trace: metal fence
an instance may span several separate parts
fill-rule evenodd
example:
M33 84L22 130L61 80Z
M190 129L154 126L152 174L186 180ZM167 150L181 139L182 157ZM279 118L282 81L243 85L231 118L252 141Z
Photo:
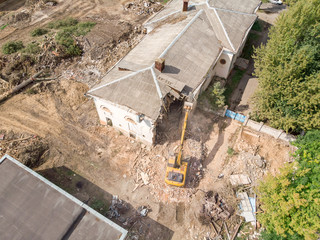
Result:
M230 110L226 110L225 115L226 116L233 119L238 121L242 123L244 123L246 119L246 116L242 115L243 114L236 113Z

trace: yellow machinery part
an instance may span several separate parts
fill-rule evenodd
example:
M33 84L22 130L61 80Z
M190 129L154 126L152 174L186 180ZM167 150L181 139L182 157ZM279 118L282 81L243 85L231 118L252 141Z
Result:
M174 186L183 187L185 184L187 172L188 163L184 161L181 161L182 157L183 144L184 140L185 132L187 124L188 116L189 112L191 108L190 106L185 106L186 110L183 128L182 130L180 146L179 147L179 151L176 157L170 157L167 166L165 180L166 183Z

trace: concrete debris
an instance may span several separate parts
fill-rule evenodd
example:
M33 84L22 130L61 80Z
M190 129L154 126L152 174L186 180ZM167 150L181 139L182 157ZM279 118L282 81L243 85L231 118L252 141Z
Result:
M150 184L149 183L149 177L147 173L142 172L140 173L143 183L146 185Z
M146 206L141 206L137 209L141 216L146 217L148 213L149 210L148 209Z
M140 0L138 1L130 2L124 5L124 10L130 12L132 12L137 15L150 15L159 11L164 7L158 2L152 1L154 0L148 1L144 1Z
M237 193L237 196L241 199L240 204L240 215L244 217L247 223L248 222L252 222L254 225L256 221L255 214L255 207L256 201L255 203L255 198L249 198L247 193L245 192L240 192L242 193Z
M118 198L118 196L114 195L112 201L111 205L107 214L108 218L113 219L111 218L115 218L117 219L129 209L129 206L125 202Z
M251 184L251 180L248 175L242 174L238 174L236 175L230 175L230 181L233 186L244 185Z
M224 177L224 173L223 175L222 173L218 175L219 180L220 179Z
M57 4L57 2L55 1L48 1L50 2L46 2L45 5L48 6L56 6Z
M0 140L4 140L5 136L4 134L0 134Z
M206 193L205 197L201 206L199 217L200 222L204 224L208 224L213 221L214 222L218 221L219 220L225 220L229 219L232 214L234 213L234 209L226 204L226 202L220 197L218 193L214 193L210 191Z
M266 167L266 163L263 158L262 158L258 155L257 154L254 158L254 162L256 165L257 166L260 168L264 168Z

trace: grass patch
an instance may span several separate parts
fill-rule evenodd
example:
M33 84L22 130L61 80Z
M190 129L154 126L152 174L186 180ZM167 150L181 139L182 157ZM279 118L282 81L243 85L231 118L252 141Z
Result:
M30 95L34 95L38 93L36 89L32 88L30 88L26 90L26 94Z
M23 41L10 41L6 43L2 46L2 52L5 54L11 54L16 52L24 48L24 46L22 42Z
M3 30L9 25L7 24L3 25L0 27L0 30Z
M235 68L235 72L232 76L231 79L231 81L226 84L226 90L224 92L225 99L227 100L229 107L230 105L230 104L229 100L232 94L232 93L239 83L241 79L245 72L245 70L240 70L242 69Z
M40 53L41 49L38 43L30 43L21 51L24 53L31 54L35 54Z
M261 24L259 20L255 21L255 22L252 27L252 30L260 32L262 32L262 28Z
M79 22L78 20L71 18L67 18L67 19L55 21L48 24L48 27L52 29L57 29L58 31L55 37L56 42L61 46L63 52L66 57L78 56L82 54L82 50L81 49L77 44L75 40L75 37L83 36L90 32L92 28L97 24L93 22Z
M254 41L257 41L255 40L259 39L259 35L254 33L249 33L249 35L243 50L241 57L246 59L250 59L253 54L253 53L254 47L253 49Z
M230 147L228 147L227 153L229 156L233 156L235 153L234 149Z
M49 23L48 26L48 28L53 29L59 29L67 27L74 26L78 24L78 20L77 20L73 18L66 18L66 19L54 21Z
M96 199L92 201L93 202L89 204L90 207L97 211L101 214L105 216L107 213L109 209L109 207L106 200L100 199Z
M34 29L31 33L31 35L32 37L41 36L48 33L50 31L47 29L41 28L38 28Z

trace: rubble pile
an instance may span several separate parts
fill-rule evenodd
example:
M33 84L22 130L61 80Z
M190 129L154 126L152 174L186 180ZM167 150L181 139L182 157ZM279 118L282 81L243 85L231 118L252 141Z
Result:
M146 1L142 0L137 0L139 1L130 2L124 5L124 10L129 12L133 12L137 15L142 15L142 14L146 15L150 15L159 11L163 8L163 7L160 2L156 2L153 0Z
M204 148L201 142L198 142L192 139L187 139L185 142L183 154L183 159L189 161L189 167L186 184L186 188L178 188L170 186L165 183L165 174L169 149L173 148L175 152L178 148L176 143L172 148L166 144L160 149L155 148L152 152L155 154L147 154L143 148L140 154L134 161L132 168L131 175L135 177L135 186L132 192L143 186L148 186L151 194L154 196L157 201L166 202L190 202L194 192L194 188L198 186L200 180L203 176L203 167L201 162L205 154ZM162 155L158 155L160 151Z
M12 156L18 159L25 165L31 168L37 167L45 162L49 155L49 146L47 142L43 139L38 136L33 135L25 133L19 134L15 133L11 131L10 132L0 131L0 156L7 154Z
M244 173L248 174L254 185L256 180L260 179L265 175L267 171L266 167L267 165L265 159L264 159L260 156L258 154L254 155L250 153L246 152L240 152L239 154L236 162L241 165L244 166Z
M234 209L226 204L226 202L220 197L218 193L214 193L210 191L206 193L206 194L201 205L199 216L199 219L201 223L206 224L220 220L226 221L234 213Z
M205 156L205 152L204 145L200 142L189 139L185 141L185 146L184 155L187 159L188 156L193 156L188 159L189 161L189 169L188 178L186 184L187 187L193 188L197 186L198 186L199 182L203 177L203 169L202 160Z
M111 204L107 213L107 217L110 219L115 219L121 224L126 227L131 227L140 219L147 216L148 212L149 212L149 208L145 206L141 206L136 210L129 206L129 204L124 201L120 200L118 196L114 195Z

